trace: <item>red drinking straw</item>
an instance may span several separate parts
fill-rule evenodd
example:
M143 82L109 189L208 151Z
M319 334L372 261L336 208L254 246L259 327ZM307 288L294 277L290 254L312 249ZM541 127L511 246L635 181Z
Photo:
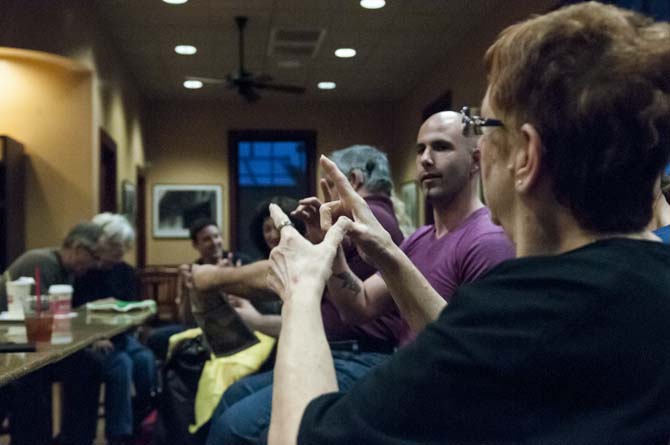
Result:
M35 278L36 300L36 310L38 314L41 313L41 299L40 278L40 269L38 265L36 268L35 266Z

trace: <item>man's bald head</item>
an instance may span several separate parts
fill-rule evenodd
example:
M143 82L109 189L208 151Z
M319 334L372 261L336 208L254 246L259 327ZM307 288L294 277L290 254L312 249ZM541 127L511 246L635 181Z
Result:
M417 155L416 159L417 177L428 200L436 207L448 207L456 200L471 199L470 194L476 194L477 190L476 185L479 172L479 153L476 149L477 137L464 137L463 132L462 114L452 111L444 111L431 116L422 124L417 135L416 150Z
M450 134L453 138L453 142L460 144L472 152L476 148L478 137L467 137L463 135L463 127L462 114L454 111L443 111L434 114L424 121L419 130L419 135L428 132L440 132Z

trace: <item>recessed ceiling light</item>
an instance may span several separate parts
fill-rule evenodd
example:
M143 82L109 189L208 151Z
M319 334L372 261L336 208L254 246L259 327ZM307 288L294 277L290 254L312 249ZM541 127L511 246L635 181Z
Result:
M385 0L361 0L360 2L360 6L367 9L379 9L385 6Z
M302 66L301 62L296 60L282 60L277 62L277 65L282 68L287 68L291 69L294 68L298 68Z
M174 49L176 53L180 54L181 55L192 55L197 53L197 49L195 46L189 45L176 45Z
M188 89L197 89L202 88L203 84L203 82L199 80L187 80L183 82L183 86Z
M323 82L319 82L317 86L319 89L326 90L331 90L336 88L336 84L335 82L325 81Z
M187 2L189 0L162 0L166 3L171 4L183 4Z
M356 50L352 48L340 48L336 50L335 51L335 56L342 58L350 58L355 56L356 54Z

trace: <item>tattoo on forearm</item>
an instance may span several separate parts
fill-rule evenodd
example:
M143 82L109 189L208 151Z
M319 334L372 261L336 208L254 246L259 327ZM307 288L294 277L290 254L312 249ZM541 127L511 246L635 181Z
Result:
M333 276L338 279L342 281L341 286L342 289L346 288L353 293L357 294L362 290L356 279L351 273L347 272L342 272Z

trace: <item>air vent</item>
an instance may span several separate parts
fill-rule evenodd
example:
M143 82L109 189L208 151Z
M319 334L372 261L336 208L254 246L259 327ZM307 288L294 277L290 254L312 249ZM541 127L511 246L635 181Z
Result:
M284 56L309 58L310 57L315 57L322 42L325 36L326 31L322 29L281 28L273 28L271 32L268 53L271 56Z

